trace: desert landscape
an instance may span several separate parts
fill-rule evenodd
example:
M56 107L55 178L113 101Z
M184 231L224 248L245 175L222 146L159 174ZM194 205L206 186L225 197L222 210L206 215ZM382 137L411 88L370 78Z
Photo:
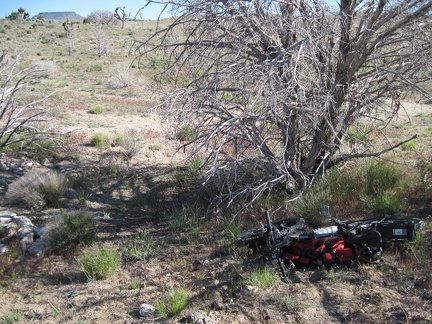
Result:
M85 211L95 220L98 243L112 247L120 256L119 266L110 277L90 281L77 261L85 247L61 255L50 252L38 257L22 255L18 241L0 235L0 239L8 245L8 252L0 254L0 320L5 323L317 323L427 323L432 321L431 222L432 104L415 98L407 98L399 115L389 127L388 140L409 138L417 133L416 146L399 148L390 153L419 184L406 189L404 214L421 218L427 225L416 242L391 245L385 249L382 262L377 265L362 264L328 269L307 267L295 269L288 278L282 278L277 268L235 243L239 234L263 221L264 206L256 206L235 223L230 215L222 214L208 220L203 208L197 204L202 190L200 174L191 168L187 150L181 148L181 140L167 131L162 108L158 105L166 90L152 79L160 71L156 57L138 61L133 48L134 41L147 38L156 29L154 21L126 22L124 27L77 23L73 28L71 40L66 38L62 22L51 20L31 20L19 22L2 19L0 23L1 48L11 62L20 55L19 70L34 69L39 77L21 89L16 101L21 102L43 99L39 105L48 111L40 127L49 128L53 146L44 144L2 150L0 157L0 190L1 212L25 216L38 228L49 227L55 218L72 211ZM5 197L10 185L24 175L35 170L53 170L66 176L69 187L59 206L30 207L11 203ZM186 296L186 305L179 312L165 308L178 294ZM336 207L337 217L348 218L358 211L348 203ZM256 270L264 266L269 279L267 283L255 278ZM299 216L285 205L277 217ZM139 314L142 303L155 307L149 314ZM101 55L100 41L105 42L107 52ZM202 267L194 269L195 260L201 261Z

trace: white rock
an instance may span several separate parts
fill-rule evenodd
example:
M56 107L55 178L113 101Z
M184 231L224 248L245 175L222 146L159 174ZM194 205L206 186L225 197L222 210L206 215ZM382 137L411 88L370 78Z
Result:
M0 254L3 253L7 252L8 250L6 245L2 244L0 244Z
M1 225L9 223L13 220L9 217L0 217L0 224L3 224Z
M151 316L155 311L155 307L154 307L151 305L144 303L145 304L141 304L139 308L139 312L140 316L144 317Z

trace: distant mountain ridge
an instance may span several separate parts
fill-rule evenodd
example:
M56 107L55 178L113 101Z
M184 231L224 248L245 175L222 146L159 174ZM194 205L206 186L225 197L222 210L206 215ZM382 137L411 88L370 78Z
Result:
M44 17L45 19L58 20L62 21L68 19L74 21L81 21L85 18L73 12L41 12L33 17L33 19L35 19L40 16Z

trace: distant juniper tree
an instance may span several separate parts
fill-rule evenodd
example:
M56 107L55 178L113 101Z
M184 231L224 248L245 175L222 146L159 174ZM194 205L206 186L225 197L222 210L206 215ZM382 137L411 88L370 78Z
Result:
M9 15L5 17L7 18L5 19L14 20L22 21L29 18L29 13L25 11L25 9L21 7L19 8L18 8L16 12L13 12Z

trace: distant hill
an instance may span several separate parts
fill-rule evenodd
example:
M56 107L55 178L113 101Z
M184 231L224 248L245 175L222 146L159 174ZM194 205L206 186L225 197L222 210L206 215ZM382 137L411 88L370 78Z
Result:
M41 12L33 17L32 19L36 19L37 17L42 16L46 19L63 21L64 20L68 19L74 21L81 21L85 18L73 12Z

